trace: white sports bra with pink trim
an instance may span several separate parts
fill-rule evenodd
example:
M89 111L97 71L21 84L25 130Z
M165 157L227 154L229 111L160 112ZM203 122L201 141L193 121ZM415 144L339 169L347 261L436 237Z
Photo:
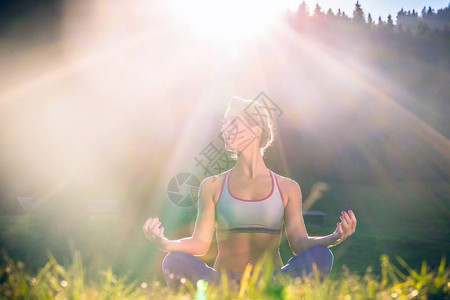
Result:
M255 200L246 200L235 197L231 194L229 187L229 175L232 169L227 172L219 199L216 205L216 230L221 233L244 232L259 232L273 234L280 234L282 229L284 214L284 206L276 177L269 169L272 179L272 189L269 195L263 199Z

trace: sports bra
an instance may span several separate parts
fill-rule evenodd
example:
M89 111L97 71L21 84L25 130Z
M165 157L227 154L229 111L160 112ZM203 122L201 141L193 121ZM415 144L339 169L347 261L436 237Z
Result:
M269 195L262 199L256 200L246 200L235 197L231 194L229 186L229 176L232 168L227 173L224 181L219 199L216 205L216 226L216 231L221 233L244 232L257 232L273 234L277 234L281 233L282 229L284 213L284 206L276 177L269 169L271 175L272 183L272 189Z

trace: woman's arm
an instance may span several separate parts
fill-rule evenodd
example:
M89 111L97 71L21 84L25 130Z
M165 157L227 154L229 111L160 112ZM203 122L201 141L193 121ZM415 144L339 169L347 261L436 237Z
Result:
M327 247L331 247L336 245L355 232L356 224L356 220L355 215L350 210L348 214L346 212L342 212L340 224L338 223L336 231L330 235L318 237L310 237L307 233L302 214L302 198L300 186L294 181L287 178L284 186L285 188L285 193L289 199L285 211L285 227L286 233L290 247L294 254L296 255L305 250L317 245L321 245Z
M208 251L211 244L214 231L215 217L215 205L213 199L214 191L216 186L217 178L213 177L210 177L203 180L199 188L198 207L198 213L193 235L192 236L176 240L169 240L163 236L164 227L159 230L160 221L156 218L147 220L147 221L144 225L144 232L146 237L161 250L167 252L179 251L199 256L205 255Z

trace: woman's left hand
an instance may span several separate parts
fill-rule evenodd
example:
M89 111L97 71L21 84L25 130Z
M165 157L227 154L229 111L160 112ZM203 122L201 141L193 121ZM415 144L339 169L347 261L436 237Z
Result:
M332 234L333 239L336 242L332 244L335 245L341 242L347 238L354 233L356 229L357 221L355 216L352 210L349 210L348 213L344 211L343 210L340 217L341 221L341 222L337 223L337 227L336 231Z

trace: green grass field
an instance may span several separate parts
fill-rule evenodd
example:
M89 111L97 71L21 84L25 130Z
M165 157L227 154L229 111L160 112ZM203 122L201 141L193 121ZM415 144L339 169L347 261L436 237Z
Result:
M80 253L75 251L71 264L66 267L59 264L52 255L47 253L49 260L39 272L32 274L26 271L23 262L15 262L3 253L5 268L0 269L0 297L8 299L448 299L450 295L450 270L443 259L438 269L429 271L425 262L419 271L411 269L401 258L397 258L398 264L402 265L408 272L403 272L394 264L390 261L388 256L382 256L381 267L381 276L374 276L369 267L361 277L345 269L340 278L320 280L317 273L315 278L301 280L297 278L285 277L275 281L271 280L273 270L271 264L261 260L254 266L248 266L242 279L240 286L229 285L225 276L221 286L216 287L201 280L195 283L185 281L175 290L170 290L158 280L150 281L130 281L127 276L117 277L110 268L95 273L88 279ZM252 267L255 271L250 275Z

